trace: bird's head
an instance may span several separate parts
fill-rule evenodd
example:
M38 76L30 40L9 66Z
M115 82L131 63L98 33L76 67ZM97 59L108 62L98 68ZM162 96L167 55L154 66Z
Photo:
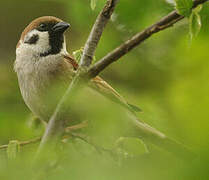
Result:
M65 43L64 32L68 29L70 25L67 23L58 18L51 16L45 16L36 19L31 22L24 30L21 35L20 39L17 45L16 53L18 56L18 53L30 54L37 57L44 57L50 55L54 55L58 54L62 51L66 51L66 47Z

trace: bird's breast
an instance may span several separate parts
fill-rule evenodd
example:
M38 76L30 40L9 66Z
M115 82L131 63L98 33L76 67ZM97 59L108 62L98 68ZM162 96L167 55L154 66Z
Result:
M47 121L53 112L59 100L63 94L67 87L70 82L69 73L65 72L66 70L64 67L62 59L60 58L55 59L51 58L45 58L38 61L31 61L31 60L19 62L20 61L16 60L15 65L15 69L17 73L18 77L19 86L20 86L21 93L26 104L34 114L43 120Z

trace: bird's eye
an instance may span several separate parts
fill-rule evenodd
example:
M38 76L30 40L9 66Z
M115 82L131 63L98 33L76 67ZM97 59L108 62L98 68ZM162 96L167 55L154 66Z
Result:
M38 29L42 30L46 30L47 27L46 24L43 23L39 25Z

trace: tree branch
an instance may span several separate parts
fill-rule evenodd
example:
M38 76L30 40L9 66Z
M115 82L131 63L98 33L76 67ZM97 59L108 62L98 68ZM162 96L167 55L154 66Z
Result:
M110 18L114 10L117 0L107 0L107 1L103 9L98 16L93 26L84 48L84 52L81 58L81 62L76 74L63 97L61 99L56 108L54 113L50 119L43 137L40 144L38 151L38 155L47 145L48 144L56 144L58 141L57 137L58 139L64 132L64 120L63 116L65 112L69 111L69 101L72 101L73 95L80 89L83 78L84 79L82 75L85 70L89 66L90 66L94 53L99 41L105 26Z
M81 58L81 64L79 64L83 67L89 67L91 64L95 51L102 34L105 27L111 16L118 1L119 0L107 0L107 1L103 9L98 16L93 26L86 43L85 44L82 57Z
M174 11L173 11L156 23L150 26L144 30L138 33L134 36L109 53L104 57L93 65L90 69L88 73L88 75L91 79L92 78L96 76L109 65L117 60L126 54L134 48L140 44L154 34L167 28L170 27L177 22L184 18L184 16L178 14L176 10ZM193 8L197 7L199 5L208 1L209 0L195 0L194 3Z

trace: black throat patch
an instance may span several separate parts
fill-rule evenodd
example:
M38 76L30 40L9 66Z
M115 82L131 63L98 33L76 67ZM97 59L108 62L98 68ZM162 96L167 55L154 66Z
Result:
M63 34L56 34L52 32L49 31L49 40L50 50L46 52L40 54L41 57L44 57L50 55L54 55L60 53L60 52L62 49L63 48L64 36Z
M37 29L38 31L43 32L48 32L49 34L49 42L50 50L49 50L46 52L40 54L41 57L44 57L50 55L54 55L60 53L60 51L61 51L63 47L64 37L63 33L55 32L53 30L53 26L57 23L51 22L46 23L48 22L44 23L42 23Z

